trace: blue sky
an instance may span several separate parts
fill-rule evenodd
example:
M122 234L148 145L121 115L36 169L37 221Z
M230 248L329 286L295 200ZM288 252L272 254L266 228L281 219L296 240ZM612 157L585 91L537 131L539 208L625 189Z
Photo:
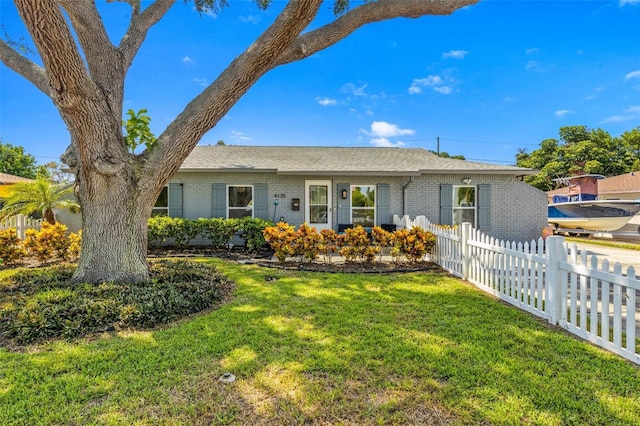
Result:
M561 126L578 125L604 129L615 137L640 125L640 0L592 1L484 1L448 16L400 19L367 25L343 41L300 62L277 68L265 75L199 143L214 144L219 140L238 145L373 146L419 147L434 150L439 136L441 151L463 155L468 159L499 164L513 164L518 148L536 149L542 140L556 137ZM250 1L233 1L219 14L199 15L191 5L178 0L164 19L151 30L127 77L124 109L148 109L153 131L158 136L177 114L270 24L284 3L276 1L269 11L259 11ZM18 75L0 63L0 136L3 142L22 146L41 163L58 160L70 141L68 133L51 101ZM128 5L97 0L113 41L117 44L128 23ZM5 31L14 38L27 35L10 0L0 0L0 19ZM329 3L321 11L320 21L332 19Z

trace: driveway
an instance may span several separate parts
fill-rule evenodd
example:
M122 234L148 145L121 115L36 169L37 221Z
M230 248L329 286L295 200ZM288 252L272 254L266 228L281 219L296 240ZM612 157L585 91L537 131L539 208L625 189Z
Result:
M621 265L626 276L626 271L629 266L633 266L636 272L636 276L640 276L640 251L627 249L608 247L582 242L577 243L578 251L586 250L588 256L595 255L599 258L599 264L601 264L602 260L607 259L610 265L610 270L612 270L614 264L618 261Z

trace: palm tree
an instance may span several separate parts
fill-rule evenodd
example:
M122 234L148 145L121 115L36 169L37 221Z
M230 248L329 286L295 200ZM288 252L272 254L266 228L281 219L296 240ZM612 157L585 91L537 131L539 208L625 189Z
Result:
M4 205L0 212L0 217L6 217L17 214L23 214L27 215L37 212L41 212L45 220L51 224L56 224L53 209L60 208L68 209L73 212L77 211L80 207L76 201L67 198L68 195L73 193L73 185L68 183L58 184L54 184L45 178L39 178L32 182L24 182L18 183L12 186L10 195L4 201Z

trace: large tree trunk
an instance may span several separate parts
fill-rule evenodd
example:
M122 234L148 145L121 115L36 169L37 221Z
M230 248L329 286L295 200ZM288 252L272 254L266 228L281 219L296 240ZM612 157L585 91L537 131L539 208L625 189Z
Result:
M147 225L151 207L139 195L137 188L122 176L106 177L96 174L90 180L100 180L104 185L100 191L94 191L88 198L86 190L79 190L82 207L82 218L83 222L81 255L72 280L76 282L98 283L106 280L116 282L142 282L148 280L149 273L146 261L147 251ZM78 182L80 188L87 185L82 182Z

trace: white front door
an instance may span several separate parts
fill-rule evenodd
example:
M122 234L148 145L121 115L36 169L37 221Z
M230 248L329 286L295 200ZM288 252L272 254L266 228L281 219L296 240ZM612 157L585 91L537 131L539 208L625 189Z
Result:
M315 227L318 231L322 229L332 229L332 210L331 187L331 181L306 181L305 190L305 220L310 226Z

